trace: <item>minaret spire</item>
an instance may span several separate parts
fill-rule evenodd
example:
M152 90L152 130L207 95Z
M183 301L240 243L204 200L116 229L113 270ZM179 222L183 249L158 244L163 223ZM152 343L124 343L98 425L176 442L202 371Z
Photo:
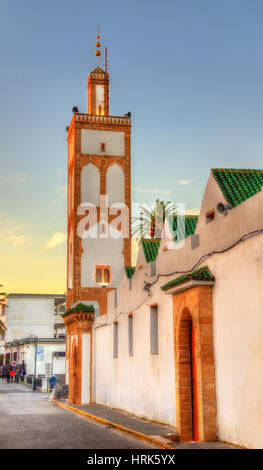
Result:
M100 40L99 28L98 26L98 30L96 38L97 40L96 44L97 50L96 49L95 54L97 57L97 66L99 69L99 57L101 56L100 45L101 47Z

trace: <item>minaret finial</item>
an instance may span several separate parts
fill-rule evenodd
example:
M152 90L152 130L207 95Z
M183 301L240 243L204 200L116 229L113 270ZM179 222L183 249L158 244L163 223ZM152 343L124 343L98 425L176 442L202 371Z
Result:
M99 28L98 26L98 30L96 38L97 40L96 44L97 50L96 49L95 54L97 57L97 66L99 69L99 57L101 56L100 45L101 47L100 40Z

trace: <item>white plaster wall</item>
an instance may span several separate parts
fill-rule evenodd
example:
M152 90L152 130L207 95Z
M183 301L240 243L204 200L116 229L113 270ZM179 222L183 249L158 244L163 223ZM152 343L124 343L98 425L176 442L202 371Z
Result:
M83 252L81 256L81 287L87 287L98 286L95 282L95 271L96 265L110 265L111 279L110 287L115 287L119 285L123 276L124 264L122 251L123 249L123 237L115 238L111 238L110 236L107 238L90 238L82 239L82 244ZM112 229L112 233L118 234L118 231ZM99 234L99 227L98 232Z
M90 163L82 168L81 177L81 203L90 203L94 204L97 208L100 204L100 174L98 169L95 165Z
M211 171L206 185L200 212L196 228L195 233L199 233L202 228L206 225L206 213L214 208L215 214L214 212L215 220L222 217L217 211L216 207L219 202L226 204L228 203L225 198L221 191L219 186L216 181Z
M125 147L124 143L125 141L124 136L124 132L111 131L97 130L85 129L81 129L81 153L86 154L111 155L121 157L125 155ZM103 141L106 145L106 151L101 153L101 144Z
M173 321L172 298L161 299L161 295L157 291L154 300L158 302L159 308L159 355L150 355L150 305L151 301L144 292L143 296L146 302L143 306L136 310L130 310L126 311L125 306L135 307L141 302L141 284L135 286L132 292L128 290L128 280L118 291L118 309L108 314L107 325L96 328L96 402L102 404L126 410L140 416L175 425L175 395L173 330L172 325ZM134 311L133 322L133 356L129 356L128 349L128 311ZM118 320L119 327L118 332L119 343L118 348L118 358L113 359L113 324L114 319ZM98 326L103 320L100 316L97 320Z
M173 279L183 272L191 270L201 257L216 250L223 253L207 257L198 267L208 264L216 279L213 289L213 323L218 423L218 438L236 444L256 448L263 448L263 246L263 234L257 235L231 248L244 234L263 228L263 190L253 197L228 212L226 216L216 216L214 221L208 224L199 224L200 245L192 250L190 236L186 239L182 249L163 251L166 241L162 240L156 263L157 274L164 274L151 289L151 297L147 300L147 294L143 289L144 283L155 279L150 277L149 264L143 263L143 268L139 269L139 262L132 283L132 292L128 288L128 281L124 281L117 290L118 306L114 309L114 291L108 295L108 313L106 317L96 319L96 402L124 409L138 415L175 425L175 377L172 309L172 295L166 295L160 291L160 286ZM151 303L159 303L159 355L151 356L149 348L149 334L150 324L149 315ZM217 183L210 178L209 187L202 205L204 211L211 209L211 193L213 196L213 206L223 200L221 193L217 191ZM134 357L128 357L128 316L129 311L134 313ZM113 323L116 319L119 324L119 357L113 360ZM138 255L142 260L142 249ZM204 213L200 220L204 220Z
M108 169L106 175L106 191L108 195L109 206L115 203L125 203L125 182L124 173L121 167L116 164L112 164Z
M216 282L213 291L213 321L217 401L219 439L251 448L263 448L263 307L263 234L259 237L252 238L224 255L217 255L208 263L216 278Z
M82 335L82 376L81 387L82 385L81 394L81 403L89 403L90 401L90 346L90 334L88 333Z
M6 342L9 342L15 339L21 339L29 336L33 334L39 337L53 337L54 319L53 320L54 312L54 299L37 299L15 298L8 298L7 320L6 325L7 329L6 334Z

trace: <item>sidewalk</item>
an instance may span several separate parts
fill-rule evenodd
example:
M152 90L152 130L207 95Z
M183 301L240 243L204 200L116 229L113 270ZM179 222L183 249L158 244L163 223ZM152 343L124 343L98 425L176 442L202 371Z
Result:
M80 405L69 405L62 401L55 401L58 405L69 409L101 423L105 425L116 429L148 442L161 448L172 449L189 449L193 448L206 449L221 449L234 448L231 446L221 442L206 442L180 443L178 442L179 438L176 428L139 418L128 413L101 405L94 404Z

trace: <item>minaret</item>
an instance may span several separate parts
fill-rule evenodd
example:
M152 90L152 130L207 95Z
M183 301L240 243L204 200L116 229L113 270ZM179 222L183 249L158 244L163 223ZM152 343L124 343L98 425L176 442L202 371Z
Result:
M96 46L98 50L94 51L97 58L97 67L90 75L88 81L88 114L105 116L109 116L109 76L106 71L99 67L99 59L101 55L100 46L100 36L98 30Z
M130 221L128 217L131 211L131 164L130 145L131 125L130 112L123 116L110 116L109 111L109 74L99 65L100 51L100 36L98 31L96 46L97 67L90 73L88 81L88 113L80 113L77 108L73 108L74 113L68 131L68 222L67 265L67 307L72 312L64 317L67 337L66 358L66 379L69 384L69 400L74 403L88 403L92 401L92 376L91 372L92 344L92 314L79 314L73 310L80 302L95 307L95 316L106 314L108 310L107 299L108 293L118 286L121 282L125 266L130 266L131 256ZM126 214L126 235L123 231L123 224L118 222L123 210Z

